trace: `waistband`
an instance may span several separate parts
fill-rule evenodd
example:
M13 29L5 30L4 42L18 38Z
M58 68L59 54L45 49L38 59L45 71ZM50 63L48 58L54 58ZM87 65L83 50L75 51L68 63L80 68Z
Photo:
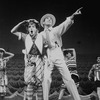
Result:
M52 50L58 48L62 48L57 44L56 44L50 48Z

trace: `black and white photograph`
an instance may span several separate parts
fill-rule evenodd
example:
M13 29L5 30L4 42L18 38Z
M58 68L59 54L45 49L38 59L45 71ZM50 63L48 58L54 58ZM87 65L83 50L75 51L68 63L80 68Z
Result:
M100 24L100 16L99 12L100 8L99 1L89 0L66 0L62 1L46 0L36 1L28 0L30 1L24 0L25 1L17 0L10 1L6 0L1 0L0 3L0 100L100 100Z

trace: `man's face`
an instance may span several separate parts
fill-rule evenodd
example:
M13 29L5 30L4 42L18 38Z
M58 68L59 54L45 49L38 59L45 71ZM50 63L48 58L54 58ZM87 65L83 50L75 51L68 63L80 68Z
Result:
M100 60L96 61L100 64Z
M29 34L35 36L37 34L37 30L35 24L33 23L34 24L29 24L28 29Z
M100 65L100 57L97 58L97 63L99 63Z
M44 23L45 25L52 26L53 21L52 20L50 17L46 17L48 18L45 18Z
M66 56L69 60L71 57L71 53L67 53L69 54L66 54Z

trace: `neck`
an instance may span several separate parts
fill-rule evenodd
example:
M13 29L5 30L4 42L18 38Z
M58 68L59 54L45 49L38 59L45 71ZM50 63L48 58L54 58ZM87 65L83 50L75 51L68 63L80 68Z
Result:
M32 38L36 38L37 34L33 34L35 35L31 35Z
M53 27L51 26L45 25L44 28L44 29L48 29Z

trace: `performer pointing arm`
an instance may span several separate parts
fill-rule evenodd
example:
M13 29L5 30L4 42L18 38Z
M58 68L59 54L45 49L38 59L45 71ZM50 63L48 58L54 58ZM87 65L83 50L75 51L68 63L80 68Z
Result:
M60 35L63 35L71 26L74 22L73 18L74 18L75 15L77 15L81 14L81 11L79 11L83 8L82 7L80 8L74 13L70 16L66 18L67 19L58 26L54 28L56 29L54 30L58 30L55 32Z

